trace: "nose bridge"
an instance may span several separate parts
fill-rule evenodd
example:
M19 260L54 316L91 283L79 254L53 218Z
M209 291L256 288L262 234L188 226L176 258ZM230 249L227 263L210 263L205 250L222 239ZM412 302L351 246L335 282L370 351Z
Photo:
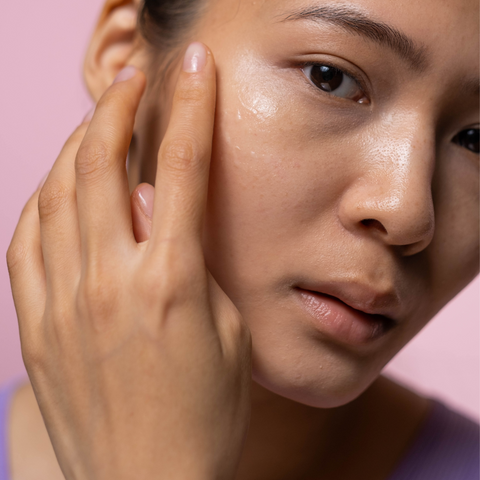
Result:
M431 186L435 162L435 140L434 129L426 128L426 124L417 111L386 122L382 122L382 127L376 129L376 134L371 141L365 144L362 162L366 167L364 176L347 196L351 200L346 202L347 208L352 207L351 213L353 222L376 232L381 231L384 239L390 244L406 247L409 254L415 253L430 244L434 228L434 213Z
M391 207L397 206L399 209L405 203L414 202L417 197L425 195L431 199L431 183L434 171L435 155L435 143L434 134L412 120L407 126L404 122L394 130L387 131L379 137L379 142L373 145L368 155L374 159L372 171L379 181L389 186L389 191L386 195L385 200Z

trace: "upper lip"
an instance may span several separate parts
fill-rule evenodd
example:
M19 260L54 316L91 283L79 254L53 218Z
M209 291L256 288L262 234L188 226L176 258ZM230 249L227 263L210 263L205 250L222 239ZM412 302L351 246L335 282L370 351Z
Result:
M365 284L353 282L324 282L314 283L307 282L298 284L297 288L335 297L353 309L372 315L381 315L398 324L399 319L400 299L398 293L394 288L387 288L379 289Z

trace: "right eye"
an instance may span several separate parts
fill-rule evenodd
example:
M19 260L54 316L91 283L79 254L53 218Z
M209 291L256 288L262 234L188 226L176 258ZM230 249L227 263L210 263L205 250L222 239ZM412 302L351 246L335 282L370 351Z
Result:
M460 146L465 148L475 153L479 154L479 128L471 128L462 131L457 134L453 139L454 143L456 143Z
M335 67L323 64L308 64L303 69L305 74L312 84L321 90L335 96L352 100L358 103L368 103L368 99L357 81L349 75Z

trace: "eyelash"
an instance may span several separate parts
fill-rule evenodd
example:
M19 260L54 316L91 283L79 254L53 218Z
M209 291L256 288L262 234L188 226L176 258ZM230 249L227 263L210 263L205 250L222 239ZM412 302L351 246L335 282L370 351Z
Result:
M309 61L301 64L302 72L306 67L313 66L326 66L335 69L354 80L362 91L368 101L367 104L370 104L370 98L368 94L368 90L362 78L355 73L349 70L344 68L340 68L336 65L330 62L326 61L319 62ZM316 90L331 96L335 96L313 85L307 76L310 83ZM343 98L338 96L337 96L337 98ZM359 102L353 102L357 103L363 104ZM342 99L345 100L350 100L348 99Z
M459 146L460 148L464 148L469 151L476 155L479 155L478 148L478 127L471 127L462 130L456 134L452 140L452 142ZM473 146L474 150L469 148L462 142L461 135L463 133L470 133L474 135L476 131L476 138L470 139L471 143L467 145Z
M322 92L322 94L326 94L344 100L350 100L360 104L370 104L371 102L367 93L367 89L362 78L356 75L355 73L343 68L341 68L327 61L317 62L310 61L301 63L301 69L304 76L308 79L310 86L314 87L316 92ZM308 74L304 71L307 67L320 67L324 66L335 70L348 77L356 83L363 96L360 100L356 100L340 96L323 89L318 86L310 79ZM466 148L474 153L479 154L461 144L460 137L461 134L469 130L476 130L478 133L478 128L476 129L471 128L463 130L456 135L453 140L456 143L460 146ZM367 102L361 101L362 98L366 98Z

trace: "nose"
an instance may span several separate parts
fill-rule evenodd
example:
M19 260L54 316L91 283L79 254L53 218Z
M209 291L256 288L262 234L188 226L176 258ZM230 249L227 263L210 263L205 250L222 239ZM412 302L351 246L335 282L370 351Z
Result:
M432 182L435 160L435 144L434 135L427 135L424 129L416 128L410 123L410 128L395 136L391 131L386 135L377 135L374 141L366 143L366 147L357 159L362 167L362 173L346 189L340 201L339 210L340 221L346 229L357 234L372 236L389 245L399 247L399 251L406 256L413 255L425 249L430 243L433 237L435 227L434 208L432 196Z

